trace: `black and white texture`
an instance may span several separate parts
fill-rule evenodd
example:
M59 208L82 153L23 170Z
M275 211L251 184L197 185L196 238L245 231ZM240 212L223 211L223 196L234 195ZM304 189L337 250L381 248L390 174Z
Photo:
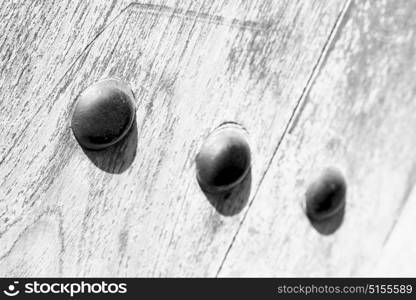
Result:
M138 2L105 0L101 1L3 0L0 10L0 276L207 276L416 276L416 242L414 238L416 195L413 189L416 178L416 2L400 0L351 0L158 1ZM244 200L233 214L221 213L201 190L195 175L195 156L210 132L225 122L237 122L249 135L251 155L250 185L243 191ZM102 151L87 151L78 144L71 131L71 116L77 95L91 84L105 78L120 78L132 88L136 103L136 120L127 136L119 143ZM323 234L312 225L303 210L306 189L329 166L341 171L348 186L343 223L331 234Z

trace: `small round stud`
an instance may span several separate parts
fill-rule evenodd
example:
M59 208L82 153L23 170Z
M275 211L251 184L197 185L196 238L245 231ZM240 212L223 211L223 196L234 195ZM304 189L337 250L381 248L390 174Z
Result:
M346 190L347 188L345 180L341 172L333 168L327 168L318 179L309 186L305 194L306 198L306 213L309 218L314 221L322 221L330 218L334 216L345 206Z
M197 179L201 187L205 192L214 193L229 192L244 179L250 170L251 164L251 159L250 148L247 139L246 132L236 124L230 123L221 126L212 133L203 144L196 158L196 167Z
M97 150L106 148L120 141L128 132L132 126L135 116L135 102L133 93L127 84L117 79L107 79L96 83L90 86L78 96L76 102L72 117L71 126L75 137L82 147L93 150Z

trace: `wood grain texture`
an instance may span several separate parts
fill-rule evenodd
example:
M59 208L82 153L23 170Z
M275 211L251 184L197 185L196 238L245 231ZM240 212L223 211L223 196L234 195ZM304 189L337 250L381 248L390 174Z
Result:
M238 229L253 194L257 190L307 84L346 5L346 1L304 1L170 1L142 3L98 2L7 2L1 9L1 38L0 109L2 130L0 134L0 276L215 276L218 271ZM231 204L229 210L220 214L205 197L195 180L194 159L200 145L211 130L226 121L240 122L250 134L253 160L251 179L241 203ZM95 81L109 77L117 77L129 82L135 94L138 106L136 125L126 140L118 146L103 152L84 152L72 137L69 121L75 98L82 90Z
M97 1L93 2L79 1L6 1L0 7L0 128L0 251L1 263L0 272L3 276L24 275L54 275L59 273L60 266L58 252L64 248L57 238L62 229L59 224L59 209L49 212L47 206L42 207L44 188L54 180L52 174L62 166L63 161L53 161L50 154L55 152L56 144L51 143L59 113L52 110L61 91L68 82L67 78L76 62L100 33L115 20L126 4L121 1ZM5 262L4 257L10 257L11 261ZM9 256L15 249L17 254Z
M416 179L415 133L416 123L415 81L416 73L416 2L387 0L383 1L354 1L331 44L324 61L302 102L259 190L220 272L219 276L393 276L398 274L393 257L404 254L403 263L409 263L408 269L401 274L415 276L414 238L407 226L415 226L408 220L415 217L414 205L408 201ZM311 226L302 209L306 187L326 168L334 165L343 172L347 182L347 203L342 224L333 234L325 235L318 232L319 228ZM397 249L398 244L410 249Z

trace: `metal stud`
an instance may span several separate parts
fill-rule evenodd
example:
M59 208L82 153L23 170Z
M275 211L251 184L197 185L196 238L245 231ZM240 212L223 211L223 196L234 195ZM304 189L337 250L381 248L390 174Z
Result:
M309 186L305 194L306 200L305 207L307 216L314 221L321 221L329 219L334 216L344 208L346 195L347 186L343 176L339 170L332 168L327 168L320 177Z
M90 86L77 97L76 104L73 113L71 126L75 137L82 147L94 150L104 149L119 142L128 132L132 126L135 116L135 102L133 93L127 84L117 79L107 79L96 83Z
M241 127L233 123L228 123L221 126L212 133L203 144L196 158L196 167L197 179L201 187L205 192L214 193L218 193L230 191L246 177L251 167L251 159L250 148L247 139L247 134Z

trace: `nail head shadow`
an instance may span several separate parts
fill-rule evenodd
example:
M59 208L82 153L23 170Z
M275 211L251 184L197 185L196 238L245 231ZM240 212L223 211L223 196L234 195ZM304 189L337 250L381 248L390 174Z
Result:
M217 211L219 213L224 216L233 216L241 212L246 205L247 205L250 194L252 178L251 167L247 174L243 180L229 191L215 192L211 192L204 190L203 186L199 183L200 187L210 203Z
M100 150L92 150L81 147L83 151L95 166L108 173L115 174L120 174L126 171L130 166L134 160L136 155L138 138L138 134L137 123L135 119L130 130L122 140L115 144L107 148Z
M334 233L339 229L343 222L345 213L345 204L340 210L333 215L327 218L328 219L318 220L314 220L309 218L309 220L313 228L321 234L324 235L330 235Z

